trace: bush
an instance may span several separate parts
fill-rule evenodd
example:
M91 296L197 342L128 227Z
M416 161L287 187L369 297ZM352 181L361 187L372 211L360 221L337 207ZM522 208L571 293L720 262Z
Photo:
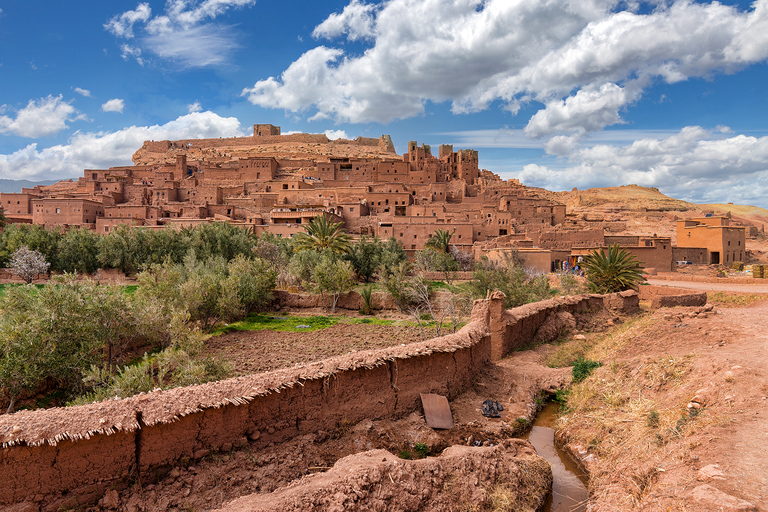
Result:
M572 372L573 382L577 383L582 381L589 377L594 370L603 364L599 362L581 358L580 358L574 362Z
M518 306L527 303L540 301L552 297L557 291L550 289L548 276L527 271L521 266L514 264L512 260L498 262L484 259L476 264L473 274L473 280L469 284L469 288L474 298L485 298L490 291L502 291L505 295L505 307L509 308Z
M602 248L592 251L584 260L583 264L590 291L603 294L612 293L632 289L636 289L639 284L644 281L639 263L636 258L617 245L610 246L607 252Z

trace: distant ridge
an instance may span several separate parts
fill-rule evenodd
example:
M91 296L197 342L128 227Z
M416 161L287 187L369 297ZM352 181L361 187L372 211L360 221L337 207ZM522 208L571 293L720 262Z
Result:
M0 193L20 193L23 188L31 188L37 185L51 185L58 182L60 180L46 180L36 181L22 180L0 179Z

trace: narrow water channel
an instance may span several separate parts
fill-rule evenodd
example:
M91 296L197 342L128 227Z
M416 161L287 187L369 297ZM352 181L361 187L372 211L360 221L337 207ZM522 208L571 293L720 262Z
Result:
M577 466L571 462L567 455L556 447L554 441L554 428L557 417L558 404L550 403L539 413L526 439L531 442L538 454L547 460L551 464L553 475L553 491L543 511L548 512L581 512L586 510L588 495L585 476L579 474Z

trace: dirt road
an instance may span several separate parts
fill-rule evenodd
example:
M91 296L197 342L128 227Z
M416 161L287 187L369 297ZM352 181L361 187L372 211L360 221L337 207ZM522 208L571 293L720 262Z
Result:
M705 291L720 291L731 292L768 294L768 282L765 284L742 284L728 283L726 279L721 283L698 282L692 281L678 281L662 280L650 278L647 282L652 285L665 286L683 288Z

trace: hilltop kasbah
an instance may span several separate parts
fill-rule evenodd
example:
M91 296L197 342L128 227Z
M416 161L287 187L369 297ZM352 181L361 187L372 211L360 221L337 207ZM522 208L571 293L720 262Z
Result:
M329 140L324 134L281 134L280 126L257 124L251 137L146 142L133 156L133 166L85 170L82 178L0 195L7 222L88 228L104 234L123 224L153 229L190 227L202 223L222 221L289 238L303 229L317 215L329 215L351 234L397 239L409 253L424 249L428 238L439 229L452 232L451 244L475 257L501 258L514 248L528 266L544 272L553 271L592 248L618 243L635 255L645 267L672 271L674 260L727 264L745 259L745 227L731 225L727 217L692 219L678 222L678 247L673 247L670 237L612 236L604 226L593 227L582 219L567 218L565 205L542 197L533 189L478 167L478 152L470 149L454 151L452 145L441 145L435 157L428 145L409 142L407 154L397 155L390 137Z

